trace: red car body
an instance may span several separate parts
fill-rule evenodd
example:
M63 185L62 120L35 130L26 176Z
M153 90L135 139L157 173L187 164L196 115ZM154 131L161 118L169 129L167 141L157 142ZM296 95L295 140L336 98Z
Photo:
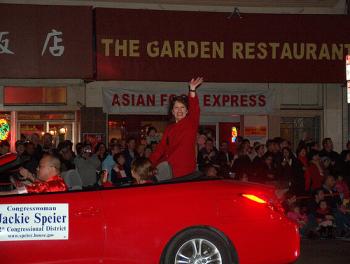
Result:
M133 264L146 263L152 264L160 263L166 249L172 239L186 230L197 227L214 232L225 238L228 249L236 259L234 263L293 263L299 255L299 234L296 224L286 218L274 200L273 189L266 186L227 180L199 180L196 181L122 187L91 191L82 191L29 195L5 196L0 198L0 205L41 204L69 204L69 238L65 240L52 240L0 241L0 257L1 263L109 263ZM267 203L260 203L242 196L242 194L252 194L264 199ZM4 235L4 230L0 235Z

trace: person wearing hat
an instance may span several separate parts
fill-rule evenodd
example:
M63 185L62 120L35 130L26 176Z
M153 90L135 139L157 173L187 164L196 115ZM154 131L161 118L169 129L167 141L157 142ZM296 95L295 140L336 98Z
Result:
M320 162L319 151L313 150L311 150L308 155L309 162L310 166L306 169L305 174L305 191L307 192L311 192L319 188L321 188L324 180L324 173Z

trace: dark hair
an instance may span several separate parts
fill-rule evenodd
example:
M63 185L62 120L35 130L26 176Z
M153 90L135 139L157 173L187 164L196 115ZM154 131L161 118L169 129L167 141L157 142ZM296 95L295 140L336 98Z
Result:
M10 147L10 145L8 141L6 140L2 141L0 141L0 147L7 146L5 147Z
M100 143L97 143L95 147L94 152L95 153L99 150L100 146L104 146L105 148L105 152L107 152L107 148L105 144L102 142L98 142Z
M136 142L136 138L132 137L128 137L130 138L127 138L126 143L127 144L131 143L129 142L133 140Z
M328 137L326 139L325 137L322 141L322 146L324 146L325 145L327 141L331 141L332 139Z
M114 160L117 164L118 162L118 160L122 155L124 158L125 159L124 155L120 152L120 153L115 154L113 157Z
M155 169L152 165L151 161L149 159L140 157L142 158L135 159L132 163L131 166L131 171L133 171L137 173L143 181L144 180L150 180L155 174Z
M169 108L169 115L172 115L172 111L175 104L175 102L179 102L183 104L188 109L189 109L189 105L188 96L186 95L181 95L177 96L172 96L170 101Z
M156 132L157 132L156 128L152 126L148 127L147 131L147 135L149 135L152 130Z

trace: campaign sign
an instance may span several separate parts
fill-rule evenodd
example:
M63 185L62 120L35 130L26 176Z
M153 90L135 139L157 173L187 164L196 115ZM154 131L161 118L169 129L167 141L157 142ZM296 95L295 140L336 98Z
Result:
M58 204L0 204L0 241L37 240L68 240L68 231L69 223L68 204L56 203Z

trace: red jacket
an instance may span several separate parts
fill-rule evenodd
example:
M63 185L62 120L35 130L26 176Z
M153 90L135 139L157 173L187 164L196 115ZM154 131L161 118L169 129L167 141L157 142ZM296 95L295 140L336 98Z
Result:
M316 165L311 163L311 165L309 166L305 172L305 191L315 190L322 187L324 177L321 173Z
M63 179L59 176L52 176L54 177L50 177L46 182L34 182L33 184L26 186L26 189L28 193L35 193L54 192L67 191L67 187Z
M196 168L196 159L195 148L200 112L198 96L192 97L189 96L189 111L186 117L176 123L170 124L165 131L161 141L157 146L156 150L151 154L150 159L153 165L156 166L163 161L168 161L172 168L174 177L180 177L192 173Z

